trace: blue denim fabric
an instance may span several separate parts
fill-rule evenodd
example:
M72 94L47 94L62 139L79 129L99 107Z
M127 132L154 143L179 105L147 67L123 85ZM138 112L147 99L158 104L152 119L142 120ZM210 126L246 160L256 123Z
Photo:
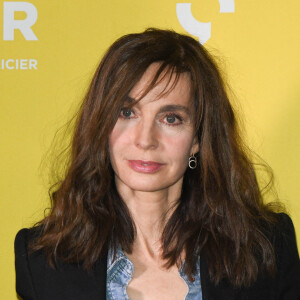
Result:
M118 248L115 259L113 262L112 252L110 248L108 252L107 271L106 294L106 300L118 300L122 299L126 300L130 300L127 294L126 288L133 275L134 268L132 263L127 257L124 253L121 248ZM197 263L197 271L194 282L189 281L186 275L183 270L184 268L184 261L179 271L180 275L186 283L188 287L188 292L184 300L202 300L202 292L200 278L200 257Z

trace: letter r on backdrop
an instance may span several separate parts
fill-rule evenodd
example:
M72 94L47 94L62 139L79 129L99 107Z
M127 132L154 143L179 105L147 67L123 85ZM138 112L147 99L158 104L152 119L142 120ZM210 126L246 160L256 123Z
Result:
M4 7L3 12L3 40L14 40L14 32L16 29L20 30L26 41L27 40L38 40L38 39L30 27L36 22L38 14L36 7L32 4L28 2L7 2L7 1L3 3ZM14 13L17 11L21 11L26 13L27 17L23 20L14 20Z

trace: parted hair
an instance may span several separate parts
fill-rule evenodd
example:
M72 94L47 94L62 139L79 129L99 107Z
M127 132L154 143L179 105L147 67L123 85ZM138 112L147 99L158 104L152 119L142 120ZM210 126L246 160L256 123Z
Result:
M172 31L151 28L141 33L129 34L120 38L110 46L97 68L87 93L78 113L72 138L68 168L63 179L50 189L51 208L48 214L37 225L37 238L31 242L31 251L43 250L52 266L58 258L66 263L80 263L88 270L92 271L94 265L100 257L105 256L109 247L115 250L119 244L126 252L131 253L136 234L136 230L128 208L116 189L113 170L110 163L108 139L123 106L131 90L152 63L159 63L159 67L145 94L153 88L163 73L171 77L175 73L177 80L183 72L188 73L191 81L191 92L194 109L194 126L199 144L199 152L195 154L198 164L196 169L187 169L184 176L181 196L172 213L168 218L161 237L162 250L166 268L179 263L182 252L186 252L185 265L185 272L191 278L196 269L197 255L206 255L211 279L217 284L221 279L227 279L235 286L246 286L254 282L260 272L275 273L275 256L267 232L270 224L276 222L275 215L269 206L264 204L251 154L241 139L236 117L231 104L220 72L212 56L200 43L189 36Z

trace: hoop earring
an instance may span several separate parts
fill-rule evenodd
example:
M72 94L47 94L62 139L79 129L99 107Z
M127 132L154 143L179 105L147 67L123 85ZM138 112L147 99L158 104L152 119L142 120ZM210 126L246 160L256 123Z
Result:
M188 161L189 168L194 169L197 167L197 160L195 156L194 155L193 153L192 156L189 157L189 163Z

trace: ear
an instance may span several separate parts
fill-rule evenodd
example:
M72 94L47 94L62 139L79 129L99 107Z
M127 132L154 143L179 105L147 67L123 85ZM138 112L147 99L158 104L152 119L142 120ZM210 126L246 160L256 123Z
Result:
M200 151L198 150L200 149L198 140L197 136L195 136L193 142L191 150L191 154L189 155L192 155Z

